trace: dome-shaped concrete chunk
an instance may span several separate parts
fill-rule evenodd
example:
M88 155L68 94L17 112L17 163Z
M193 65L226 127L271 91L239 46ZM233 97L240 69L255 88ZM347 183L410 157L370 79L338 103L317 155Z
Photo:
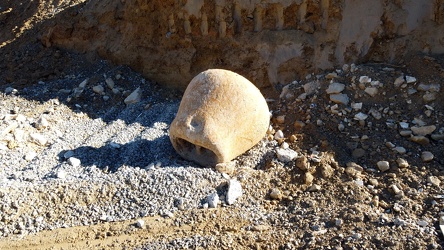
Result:
M269 112L267 104L261 93L250 81L238 74L227 70L217 69L211 69L201 73L192 79L184 94L177 114L170 127L170 139L176 151L184 158L205 166L213 166L218 163L227 162L248 150L261 140L267 131L269 124Z

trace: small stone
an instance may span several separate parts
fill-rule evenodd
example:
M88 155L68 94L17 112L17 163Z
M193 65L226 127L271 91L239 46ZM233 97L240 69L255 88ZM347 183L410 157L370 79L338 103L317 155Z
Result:
M281 115L276 117L276 122L280 124L283 124L285 121L285 115Z
M41 130L46 128L49 127L49 123L45 117L41 117L36 121L35 126L38 130Z
M403 147L397 146L399 147L395 147L392 149L400 154L405 154L406 153L406 149Z
M431 142L430 141L427 137L423 136L419 136L420 135L416 136L411 136L409 139L413 142L417 143L421 145L427 145Z
M289 162L295 159L298 155L299 154L295 151L289 148L285 149L281 148L277 148L276 151L277 158L281 161L285 163Z
M82 89L84 89L86 86L89 80L88 78L86 79L80 83L78 87Z
M217 208L219 201L219 197L217 193L213 193L207 196L207 202L209 207L212 208Z
M100 85L97 85L93 87L93 91L96 93L100 95L104 94L104 87Z
M30 161L34 159L37 155L37 153L33 151L31 151L27 153L24 158L26 161Z
M344 222L340 219L335 219L335 226L340 227L343 223Z
M346 173L351 176L354 177L358 176L363 170L362 166L359 165L354 162L349 162L345 165L347 166L345 170Z
M412 135L412 131L410 130L403 130L399 131L400 135L404 137L406 137Z
M402 76L398 77L396 80L395 78L394 85L397 89L399 87L404 83L405 83L404 77Z
M337 94L341 92L345 89L345 85L341 83L340 83L335 82L330 84L326 91L327 94Z
M66 171L62 170L58 170L60 171L57 171L56 177L60 179L65 179L67 175Z
M115 84L113 80L111 78L107 78L105 81L108 87L108 88L113 89L114 89Z
M415 77L410 76L406 76L405 79L406 79L406 83L409 83L407 84L412 83L413 83L417 81Z
M312 184L314 179L314 177L310 172L306 172L305 174L305 178L304 178L305 180L305 184L308 186Z
M432 133L431 138L436 141L443 140L444 140L444 134L433 134Z
M70 150L68 152L67 150L64 154L64 158L67 159L73 156L74 156L74 151Z
M417 222L418 226L423 227L429 226L428 225L429 223L427 221L423 220L420 220Z
M289 144L287 142L283 142L280 147L283 149L288 149L289 148Z
M136 222L136 226L139 228L144 228L145 224L145 221L141 219L138 219Z
M361 110L363 105L362 101L361 103L352 103L351 106L354 110Z
M242 196L243 192L242 187L240 182L234 179L230 179L228 183L228 189L226 197L227 204L231 205L234 204L237 199Z
M107 95L105 95L101 98L105 101L107 101L111 98Z
M396 195L401 193L402 192L396 184L394 184L390 186L392 190Z
M440 187L440 184L441 182L439 178L435 176L428 176L427 178L427 182L437 187Z
M429 162L433 160L434 159L434 155L431 152L427 151L423 151L421 154L421 158L423 161L424 162Z
M432 134L432 132L436 130L436 126L434 125L431 125L427 126L423 126L419 127L417 126L411 127L412 132L416 135L424 136L427 135Z
M341 123L339 124L338 125L338 130L342 132L345 128L345 125Z
M362 121L368 118L368 115L365 114L361 112L360 112L354 116L354 120L355 119L359 121Z
M305 157L304 155L299 158L297 158L296 162L296 166L303 171L305 171L309 168L310 164L306 156Z
M377 161L377 166L380 171L384 172L390 169L389 162L387 161L379 161L378 163Z
M251 229L252 231L261 232L270 230L272 228L268 225L255 225L251 227Z
M409 127L409 123L405 122L399 122L400 127L403 129L408 129Z
M275 140L284 139L284 135L282 131L281 130L277 130L274 136L274 138Z
M432 93L427 93L423 95L423 98L424 102L428 103L433 101L437 99L437 94L434 92L430 92Z
M368 83L372 82L371 81L371 78L370 78L367 76L360 76L359 81L361 83L365 83L363 84Z
M216 164L215 169L220 173L224 173L230 176L234 174L236 167L236 161L229 161L231 162L224 163L220 163Z
M395 218L393 222L396 226L402 226L400 227L405 226L407 225L407 222L399 218Z
M124 103L128 105L132 104L137 103L141 100L142 96L142 91L140 87L137 88L137 89L132 92L129 96L125 98Z
M306 125L303 121L298 120L296 121L295 121L294 125L295 129L300 130Z
M68 160L68 162L71 166L76 167L80 166L81 164L81 163L80 159L74 157L70 157Z
M310 192L316 192L321 190L321 186L317 184L314 184L312 185L308 188L309 193Z
M30 135L30 136L32 140L32 141L41 146L45 146L47 143L48 142L46 138L42 134L34 133Z
M369 87L365 88L364 92L373 97L377 95L378 93L378 89L375 87Z
M409 167L409 163L407 162L408 161L402 158L398 158L397 161L397 163L399 168L405 168Z
M283 196L281 191L277 188L273 188L270 192L270 198L275 200L279 200L282 199L282 195Z
M349 97L345 94L334 94L330 95L330 100L335 103L340 104L342 104L347 105L349 102Z
M366 151L362 148L357 148L353 150L352 153L352 157L355 158L360 158L366 155Z
M12 87L7 87L5 90L5 94L7 95L11 94L13 95L19 92L18 91L18 90Z
M307 95L310 95L315 93L317 89L321 88L320 87L320 82L318 81L314 81L307 83L303 85L304 91Z

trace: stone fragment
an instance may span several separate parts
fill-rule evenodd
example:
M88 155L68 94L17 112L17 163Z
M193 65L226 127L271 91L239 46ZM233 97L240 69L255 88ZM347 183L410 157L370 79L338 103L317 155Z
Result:
M281 191L277 188L273 188L270 192L270 194L269 194L271 199L278 200L282 199L283 195Z
M362 101L361 103L352 103L351 106L354 110L361 110L363 105Z
M430 92L432 93L427 93L423 95L423 98L424 102L429 103L427 102L431 102L435 100L436 100L437 96L438 95L434 92Z
M282 131L281 130L277 130L274 136L274 138L275 140L284 139L284 135Z
M132 92L129 96L125 98L124 103L128 105L132 104L137 103L141 100L142 96L142 91L140 87L137 88L137 89Z
M400 154L405 154L406 153L406 149L404 147L399 146L395 147L392 149Z
M409 167L409 163L407 162L408 161L402 158L398 158L396 162L397 162L399 168L405 168Z
M315 93L317 89L321 88L320 87L320 82L318 81L314 81L307 83L303 85L304 91L307 95L310 95Z
M441 180L438 177L434 176L428 176L427 178L427 182L437 187L440 187Z
M427 145L431 142L430 141L427 137L423 136L419 136L420 135L416 136L411 136L409 139L413 142L417 143L421 145Z
M8 87L4 90L6 95L11 95L9 94L13 95L18 93L18 90L12 87Z
M219 69L210 69L199 74L189 84L185 92L177 114L170 127L170 139L175 149L183 158L194 161L205 166L213 166L218 163L230 161L256 144L264 137L269 126L270 113L266 101L260 92L253 84L243 77L231 71Z
M314 184L312 185L308 188L309 193L310 192L316 192L321 190L321 186L317 184Z
M42 116L43 117L41 117L36 121L35 126L38 130L41 130L46 128L49 127L49 123L46 118Z
M375 87L369 87L365 88L364 92L373 97L377 95L378 93L378 89Z
M396 80L395 78L394 85L397 89L399 87L404 83L405 83L404 77L402 76L398 77Z
M388 161L379 161L378 163L377 161L377 166L380 171L384 172L390 169L390 166Z
M277 148L276 151L277 158L281 161L285 163L289 162L293 160L298 156L297 152L293 150L288 148L286 149L281 148Z
M335 103L340 104L342 104L347 105L349 102L349 97L345 94L334 94L330 95L330 100Z
M231 205L234 204L237 199L242 196L243 192L242 187L240 182L234 179L230 179L228 183L228 189L226 197L227 204Z
M113 80L111 78L107 78L105 81L108 87L108 88L113 89L114 89L115 84Z
M306 172L305 175L305 183L308 187L309 186L313 183L314 179L314 177L310 172Z
M423 126L419 127L417 126L411 127L412 132L416 135L424 136L427 135L431 134L432 132L436 130L436 126L434 125L431 125L427 126Z
M444 134L433 134L432 133L431 138L436 141L443 140L444 140Z
M144 228L145 226L145 221L141 219L138 219L136 222L136 226L139 228Z
M354 117L354 119L359 120L357 121L362 121L368 118L368 115L365 114L361 112L357 113Z
M352 153L352 157L355 158L360 158L366 155L366 151L362 148L357 148L353 150Z
M341 92L345 89L345 85L341 83L333 82L335 83L331 83L326 90L326 93L329 94L337 94Z
M213 193L207 196L207 202L209 207L212 208L217 208L217 207L219 203L219 197L217 193Z
M429 162L433 160L434 159L434 155L431 152L427 151L423 151L421 154L421 158L423 161L424 162Z
M60 171L57 171L56 176L57 178L61 179L65 179L67 175L66 171L62 170L58 170Z
M41 134L35 133L31 134L30 133L31 140L37 144L41 146L45 146L47 143L48 142L45 136Z
M76 167L80 166L81 164L81 163L80 159L74 157L70 157L68 160L68 162L71 166Z
M364 83L369 83L371 82L371 78L370 78L367 76L360 76L359 81L361 83L366 84Z
M101 85L97 85L93 87L93 91L96 93L100 95L104 94L104 87Z
M37 153L33 151L31 151L27 153L24 158L26 161L30 161L34 159L37 155Z
M406 83L409 83L407 84L412 83L413 83L417 81L415 77L410 76L406 76L405 79L406 79Z

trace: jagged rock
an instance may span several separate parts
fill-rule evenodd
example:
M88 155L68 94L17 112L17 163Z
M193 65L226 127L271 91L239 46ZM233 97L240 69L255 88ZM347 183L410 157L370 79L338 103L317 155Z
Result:
M228 182L228 189L226 197L227 204L231 205L234 204L237 199L242 196L243 192L242 187L240 182L234 179L233 179Z
M345 85L341 83L333 82L335 83L331 83L326 91L327 94L337 94L341 92L345 89Z
M124 101L124 103L128 105L136 103L140 101L142 96L142 91L140 87L139 87L131 93Z
M345 94L334 94L330 95L330 100L335 103L340 104L342 104L347 105L349 102L349 97Z
M417 127L418 126L411 127L412 132L416 135L424 136L427 135L431 134L432 132L436 130L436 126L434 125L429 125L431 126L427 126Z
M270 115L266 101L258 89L244 77L231 71L219 69L210 69L199 74L191 81L185 92L177 114L170 127L170 139L176 151L184 158L198 163L205 166L213 166L218 163L227 162L248 150L263 138L269 126Z

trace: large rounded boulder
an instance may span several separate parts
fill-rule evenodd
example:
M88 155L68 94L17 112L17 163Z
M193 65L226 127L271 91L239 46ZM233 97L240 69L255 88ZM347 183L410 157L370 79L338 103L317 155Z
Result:
M170 127L170 140L177 153L184 158L205 166L213 166L217 164L230 161L255 145L264 137L268 128L270 116L266 101L258 88L244 77L231 71L219 69L211 69L198 74L189 84L184 94L177 114Z

